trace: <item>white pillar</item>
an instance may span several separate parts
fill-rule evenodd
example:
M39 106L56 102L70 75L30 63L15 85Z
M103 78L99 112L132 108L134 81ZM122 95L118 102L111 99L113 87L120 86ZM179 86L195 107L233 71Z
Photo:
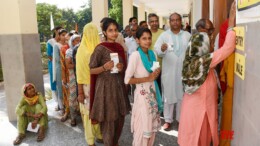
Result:
M17 117L15 113L15 109L18 103L22 97L21 89L24 84L28 82L35 84L37 90L44 94L43 79L39 37L37 25L36 9L36 5L35 0L9 0L7 1L0 1L0 18L1 22L0 33L0 46L2 63L3 67L4 83L5 92L7 108L7 113L10 121L15 121Z
M199 0L193 0L192 16L193 17L191 26L193 30L194 28L195 30L195 24L196 24L198 20L202 18L202 1L201 0L197 1Z
M161 29L164 24L164 21L162 16L159 16L159 22L160 26L159 26Z
M98 26L99 29L100 27L100 21L103 19L101 18L108 17L108 0L92 0L92 22Z
M210 0L210 11L209 9L210 13L209 18L213 23L213 18L214 14L213 16L214 12L213 14L214 10L214 0Z
M138 22L143 21L145 20L145 7L143 3L139 3L138 8ZM139 24L140 23L138 23L138 24Z
M124 27L128 25L129 23L129 18L133 17L133 0L122 0L123 10L123 25Z

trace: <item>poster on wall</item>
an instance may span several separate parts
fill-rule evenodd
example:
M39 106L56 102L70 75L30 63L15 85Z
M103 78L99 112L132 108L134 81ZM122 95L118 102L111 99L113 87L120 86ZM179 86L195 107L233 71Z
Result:
M260 0L238 0L237 4L238 6L238 11L242 11L245 10L258 6L260 4Z
M243 51L244 51L245 47L244 45L245 43L245 28L241 26L236 27L234 28L236 32L236 49Z
M237 76L239 76L243 81L245 78L245 56L238 53L235 53L235 67L234 71Z
M243 23L259 21L260 19L260 0L237 0L237 11L238 9L237 18L237 23L240 24L238 23Z

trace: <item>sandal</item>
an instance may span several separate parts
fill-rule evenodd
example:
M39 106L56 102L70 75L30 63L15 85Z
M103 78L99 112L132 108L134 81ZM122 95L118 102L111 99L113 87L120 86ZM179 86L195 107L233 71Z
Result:
M61 122L65 122L68 118L68 114L66 112L63 117L62 115L61 121L60 119Z
M170 130L171 124L166 122L163 126L163 130L168 131Z
M61 110L58 105L55 107L55 111L57 111Z
M42 141L45 137L45 130L43 126L41 126L39 130L39 133L37 138L37 142L38 142Z
M76 120L77 119L71 119L71 126L74 127L77 125Z
M104 139L98 139L97 137L96 142L99 143L104 143L103 140Z
M26 136L25 134L19 134L13 142L14 145L17 145L21 143L22 141Z

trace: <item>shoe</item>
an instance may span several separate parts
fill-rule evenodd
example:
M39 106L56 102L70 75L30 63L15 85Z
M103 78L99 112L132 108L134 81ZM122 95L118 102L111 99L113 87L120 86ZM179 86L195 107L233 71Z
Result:
M163 126L163 130L168 131L170 130L171 124L172 123L168 123L166 122Z

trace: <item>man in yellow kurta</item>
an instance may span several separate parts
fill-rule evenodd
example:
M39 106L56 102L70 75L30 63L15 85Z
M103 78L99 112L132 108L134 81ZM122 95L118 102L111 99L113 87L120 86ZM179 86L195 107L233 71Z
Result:
M159 29L159 18L156 14L152 13L151 12L148 16L148 23L150 27L150 29L152 33L152 41L151 48L149 49L154 50L154 46L158 38L162 32L165 32L161 29ZM162 58L160 57L158 57L158 60L160 64L160 68L162 64Z

